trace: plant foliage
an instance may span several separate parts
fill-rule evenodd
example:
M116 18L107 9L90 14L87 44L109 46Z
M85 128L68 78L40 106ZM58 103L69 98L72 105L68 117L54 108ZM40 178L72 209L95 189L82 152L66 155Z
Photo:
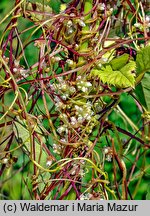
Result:
M58 0L52 1L46 0L42 1L12 0L11 11L2 16L0 23L1 32L0 45L0 193L1 199L26 199L75 200L142 199L149 199L149 190L147 191L150 179L149 155L150 151L150 118L149 114L150 106L150 89L149 85L150 75L149 19L148 5L146 1L133 1L129 0L121 1L83 0L62 1Z

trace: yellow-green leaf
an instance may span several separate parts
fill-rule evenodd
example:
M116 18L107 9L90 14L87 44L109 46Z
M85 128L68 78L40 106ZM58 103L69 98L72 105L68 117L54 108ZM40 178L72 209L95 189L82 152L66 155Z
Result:
M115 86L121 88L134 87L135 81L135 74L133 72L135 69L135 62L132 61L128 63L123 67L119 70L113 70L111 66L112 65L107 65L101 68L100 70L96 69L92 69L91 74L91 75L98 76L101 80L103 83L107 83L107 84Z

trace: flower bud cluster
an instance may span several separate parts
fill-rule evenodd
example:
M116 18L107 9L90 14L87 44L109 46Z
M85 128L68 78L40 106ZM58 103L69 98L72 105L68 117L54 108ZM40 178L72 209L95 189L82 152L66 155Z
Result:
M92 194L88 193L84 194L83 193L80 197L80 200L90 200L90 199L92 196Z
M85 78L84 80L81 76L78 76L76 86L77 84L77 89L83 92L86 92L90 90L92 86L92 83L88 81L87 82Z
M77 81L70 81L66 80L63 78L58 78L57 82L52 84L51 83L52 87L57 94L57 95L54 96L55 108L60 114L59 113L60 124L58 128L57 127L57 132L60 137L60 139L66 139L67 141L68 134L74 134L75 132L80 134L84 134L82 138L82 141L92 133L94 128L95 127L99 124L98 120L100 116L98 114L99 111L101 111L102 107L101 101L98 99L93 102L92 99L84 99L84 95L85 96L89 95L91 91L95 88L89 80L85 77L81 78L81 76L78 76L76 80ZM61 154L62 150L61 148L61 144L59 142L59 145L55 144L54 143L53 149L55 153ZM85 140L85 145L82 146L89 148L91 144L89 140ZM82 94L82 98L79 96Z

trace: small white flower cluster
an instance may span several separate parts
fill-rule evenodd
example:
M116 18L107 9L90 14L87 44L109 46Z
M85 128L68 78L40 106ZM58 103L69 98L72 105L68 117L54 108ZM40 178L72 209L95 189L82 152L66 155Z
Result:
M100 11L104 11L105 9L105 4L104 3L100 3L98 4L98 8Z
M65 124L61 125L63 126L58 127L57 131L60 135L63 134L68 134L68 126Z
M77 22L81 27L85 27L86 25L83 20L85 18L81 18L76 20L75 19L75 23L72 22L72 20L69 20L66 25L69 29L73 28L73 26L74 28Z
M55 108L56 110L65 109L66 107L66 106L61 100L58 96L55 96L54 98L55 104Z
M105 147L103 148L104 156L106 161L111 162L113 157L113 155L112 148L110 147Z
M69 20L66 25L67 30L66 34L67 32L67 35L70 35L75 31L76 27L74 23L73 24L72 20Z
M51 166L53 162L52 160L48 160L46 163L46 166Z
M91 90L92 84L91 82L87 81L80 76L78 76L77 81L77 89L83 92L87 92L87 91Z
M62 99L63 100L67 100L70 96L76 92L76 88L74 86L70 86L69 83L65 82L62 78L59 78L59 83L55 84L53 84L54 89L59 93ZM61 98L55 97L54 99L58 104L55 106L59 107L59 105L62 109L62 105L63 105L61 100L59 99ZM64 106L63 108L65 108ZM60 102L62 103L59 103Z
M70 59L67 59L66 61L69 66L72 67L74 65L74 61Z
M93 102L91 99L80 100L80 94L87 95L89 94L91 90L93 91L94 89L91 82L86 79L86 77L84 77L78 76L76 80L77 81L70 81L66 80L65 81L63 77L58 77L56 82L50 85L50 88L54 90L54 91L58 94L54 96L55 107L56 111L59 111L59 117L61 124L58 126L57 131L60 136L61 140L63 138L67 139L69 131L71 133L76 131L80 133L84 132L85 136L83 139L92 132L94 127L99 124L98 119L101 117L97 114L101 109L101 104L102 102L98 99ZM60 143L59 145L54 144L54 152L60 154L61 152L61 147ZM85 147L90 148L91 144L89 140L84 141L86 142L82 141L85 143ZM83 173L81 169L81 175L83 175L84 171Z
M96 113L99 113L102 109L101 102L99 98L94 104L93 106ZM96 115L97 119L101 116L97 115Z
M80 160L80 164L79 162L74 162L73 167L71 170L70 174L73 175L78 174L78 176L83 177L84 177L86 173L85 168L85 161L84 160Z
M78 23L81 27L85 27L86 25L82 19L80 19L79 18Z
M62 149L63 149L62 145L54 143L53 144L53 152L59 155L62 153Z
M107 154L105 159L107 160L105 161L111 162L112 160L112 155L111 154Z
M61 59L61 57L59 56L53 56L51 59L52 63L59 62Z
M75 113L79 122L83 122L85 120L89 120L87 121L91 120L91 119L94 114L94 112L92 110L92 104L89 102L87 102L81 106L77 105L75 105Z
M19 76L25 78L28 76L25 69L21 66L20 65L19 61L15 60L14 63L13 72L16 73L19 78Z
M92 196L92 194L88 193L87 192L84 196L84 194L80 195L80 200L90 200L90 199Z
M146 15L145 18L145 26L147 31L149 32L150 24L150 16L148 15ZM134 25L134 27L140 30L143 30L144 26L142 23L136 22Z

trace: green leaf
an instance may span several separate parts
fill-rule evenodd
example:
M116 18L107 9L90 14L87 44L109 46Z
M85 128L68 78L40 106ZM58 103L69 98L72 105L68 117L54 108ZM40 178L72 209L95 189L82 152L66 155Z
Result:
M139 51L138 51L136 59L136 70L137 74L136 83L140 83L140 82L142 79L145 73L150 71L150 46L147 46L145 47Z
M146 200L150 200L150 183L147 188Z
M129 59L129 54L124 54L118 57L113 59L110 63L112 67L113 70L119 70L126 65Z
M34 22L41 21L46 18L46 15L43 15L43 11L44 13L48 13L51 14L52 12L52 8L50 6L36 2L36 3L27 2L26 5L26 9L28 10L27 12L30 17ZM38 12L40 13L35 13Z
M150 73L145 73L145 74L140 84L136 87L135 92L141 104L149 111L150 111L150 84L149 86L150 80Z
M136 59L137 75L141 74L142 73L148 72L150 69L150 46L147 46L145 47L138 52L137 55Z
M106 66L101 68L101 70L94 69L91 71L91 75L98 76L101 80L104 83L108 83L106 84L117 86L115 87L125 88L130 87L134 87L135 79L135 74L131 72L134 70L135 70L135 62L131 61L119 70L113 70L111 66L110 65L106 65Z
M29 132L27 124L25 120L20 120L18 117L16 122L15 120L15 122L13 126L13 130L17 139L20 139L25 147L26 150L31 153L30 151L31 147L30 138L30 132ZM42 166L46 166L47 154L44 149L43 149L41 144L43 143L44 143L46 142L44 137L40 134L41 132L39 127L37 126L36 125L34 129L33 127L32 135L34 131L35 131L42 142L42 143L38 142L40 141L36 139L34 139L35 143L35 158L36 162L37 162Z

